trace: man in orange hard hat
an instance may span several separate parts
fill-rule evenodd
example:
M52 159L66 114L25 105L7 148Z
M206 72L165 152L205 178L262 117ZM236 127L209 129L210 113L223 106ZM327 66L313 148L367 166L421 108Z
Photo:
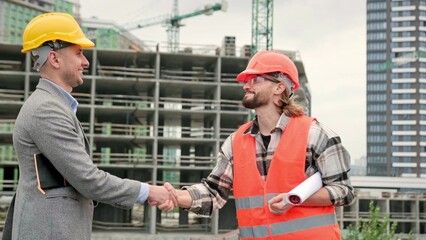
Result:
M223 207L233 190L236 207L240 239L275 239L298 240L302 239L333 240L340 240L340 233L335 214L335 206L350 205L354 199L354 190L347 175L350 169L350 156L335 133L315 119L304 115L303 107L296 103L292 92L299 88L298 73L296 66L288 57L278 51L260 51L252 57L246 69L237 76L237 81L242 82L245 93L242 105L256 111L255 119L243 125L226 139L219 152L216 166L206 179L199 184L185 187L181 190L170 190L171 195L177 196L178 205L202 216L209 217L214 210ZM302 203L291 203L283 199L288 192L316 172L322 173L322 181L321 188ZM167 201L158 208L169 211L175 207L174 203Z
M46 13L36 17L29 22L23 34L23 53L30 52L34 62L34 68L39 71L41 77L36 88L22 106L15 123L13 141L19 164L20 176L13 206L9 211L3 239L37 240L46 239L72 239L87 240L91 239L94 201L103 202L117 207L129 209L136 203L142 204L147 200L162 203L169 199L169 192L162 186L154 186L134 180L119 178L97 168L90 157L89 152L90 145L76 116L78 102L71 94L72 90L83 83L83 71L89 67L89 62L83 54L83 48L94 48L94 43L87 39L76 21L71 15L63 13Z

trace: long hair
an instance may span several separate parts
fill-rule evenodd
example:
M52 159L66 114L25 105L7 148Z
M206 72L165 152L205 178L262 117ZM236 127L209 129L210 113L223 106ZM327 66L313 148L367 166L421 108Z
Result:
M280 110L280 114L284 112L286 116L293 117L301 116L305 115L304 107L300 104L297 102L298 98L298 96L294 95L292 91L290 83L291 83L290 79L286 75L282 74L267 74L275 79L283 82L287 86L281 95L281 98L275 104L278 108Z

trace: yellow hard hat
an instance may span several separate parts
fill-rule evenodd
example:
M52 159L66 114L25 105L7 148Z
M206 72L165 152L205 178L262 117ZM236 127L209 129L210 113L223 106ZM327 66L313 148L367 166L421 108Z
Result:
M65 13L53 12L39 15L30 21L24 31L23 36L23 48L20 52L25 53L39 47L44 43L50 41L55 41L60 40L81 46L83 48L91 48L95 45L92 41L85 37L85 35L76 21L71 15Z

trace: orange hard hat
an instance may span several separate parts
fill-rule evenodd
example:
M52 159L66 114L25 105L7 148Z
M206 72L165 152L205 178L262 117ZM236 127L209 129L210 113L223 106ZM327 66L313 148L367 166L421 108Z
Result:
M237 81L244 82L248 75L258 75L276 72L279 72L283 74L288 76L290 80L294 84L293 91L299 88L298 72L297 68L292 60L288 57L282 53L276 51L270 50L263 50L258 52L252 57L247 66L246 69L237 76Z

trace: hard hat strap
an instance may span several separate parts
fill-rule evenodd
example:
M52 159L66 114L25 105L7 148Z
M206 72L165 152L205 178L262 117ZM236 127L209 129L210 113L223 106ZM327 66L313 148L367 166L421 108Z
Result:
M68 47L75 44L64 41L58 40L57 40L55 41L49 41L44 43L43 46L48 46L54 51L56 51L63 48Z
M283 74L280 72L275 72L273 73L268 73L268 75L273 77L279 80L284 82L287 87L290 91L291 95L293 92L294 84L289 78L287 75Z
M40 47L32 50L31 53L33 57L34 61L34 64L33 69L34 69L39 72L41 67L43 66L47 59L48 55L50 51L56 51L63 48L74 45L74 44L67 42L58 40L56 41L50 41L46 42Z
M42 46L40 47L35 49L31 51L31 54L33 58L34 62L33 70L34 68L38 73L40 70L40 69L46 61L49 53L53 49L49 46Z

